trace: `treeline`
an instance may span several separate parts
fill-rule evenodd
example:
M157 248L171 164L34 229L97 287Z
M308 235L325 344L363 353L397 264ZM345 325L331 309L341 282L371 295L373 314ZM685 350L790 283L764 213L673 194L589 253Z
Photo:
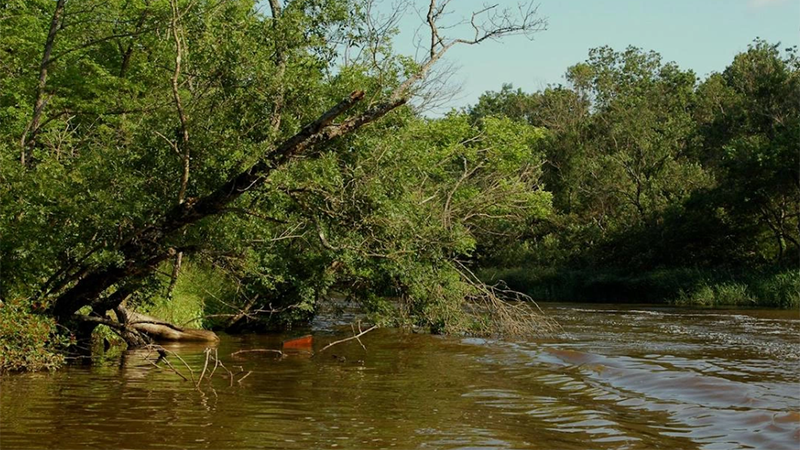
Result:
M543 152L542 182L553 197L554 215L531 226L522 246L512 245L486 255L484 277L504 280L539 299L580 300L671 301L706 304L727 303L795 306L800 302L798 264L800 249L800 65L795 47L781 51L779 45L757 40L721 71L701 80L691 71L663 61L659 54L631 48L619 52L606 47L591 50L588 60L567 69L567 86L555 86L530 94L506 85L501 91L485 93L468 112L476 123L487 117L506 117L547 131L538 148Z

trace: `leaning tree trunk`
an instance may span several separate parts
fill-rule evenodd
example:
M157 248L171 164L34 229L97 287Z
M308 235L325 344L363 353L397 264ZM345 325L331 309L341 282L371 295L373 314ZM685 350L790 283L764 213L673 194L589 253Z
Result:
M168 241L186 227L192 225L205 218L222 213L227 205L239 198L243 193L262 184L271 172L284 165L296 155L311 148L352 132L406 103L406 98L391 99L370 108L362 114L333 125L334 120L349 110L364 97L364 91L356 91L302 129L248 169L240 173L211 193L201 198L191 199L170 209L158 222L143 229L116 248L124 257L121 265L88 271L87 275L81 279L57 298L51 311L59 323L66 324L74 320L74 314L82 307L93 304L104 303L99 301L104 292L113 286L133 278L143 278L153 273L158 265L174 255L178 251L191 251L192 248L171 248ZM120 304L106 303L103 310L95 311L101 315Z

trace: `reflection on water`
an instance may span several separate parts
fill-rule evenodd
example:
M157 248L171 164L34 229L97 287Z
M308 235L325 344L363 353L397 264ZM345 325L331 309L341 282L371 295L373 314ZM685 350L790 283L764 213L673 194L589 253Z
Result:
M510 342L469 338L447 338L378 329L363 338L367 353L355 341L343 344L313 358L300 351L281 358L264 352L227 356L241 348L279 348L282 336L224 337L217 351L230 370L253 371L240 385L215 376L214 384L199 391L168 371L159 370L142 359L141 353L130 353L110 364L69 368L54 374L5 375L0 383L0 448L524 448L561 449L738 448L797 449L800 445L800 318L796 311L681 310L664 308L570 305L551 305L545 309L563 325L567 335L557 339ZM174 348L197 368L204 362L203 347ZM325 330L316 330L316 348L342 336Z

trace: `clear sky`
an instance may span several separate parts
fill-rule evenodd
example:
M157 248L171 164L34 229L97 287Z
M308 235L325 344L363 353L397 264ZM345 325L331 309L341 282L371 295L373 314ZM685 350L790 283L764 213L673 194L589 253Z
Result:
M665 61L674 61L682 68L694 70L701 78L714 71L722 71L736 54L744 50L758 36L772 43L782 42L782 47L800 45L800 0L539 0L539 13L548 19L548 29L536 35L532 42L521 36L507 38L500 42L487 42L478 46L454 48L447 59L458 67L457 79L462 83L461 93L449 106L460 107L475 103L480 94L488 90L499 90L503 83L510 83L526 91L535 91L551 83L563 83L566 68L587 58L589 49L605 45L621 50L630 45L659 52ZM410 11L400 23L401 34L396 41L396 50L413 55L413 35L420 23L417 13ZM488 3L515 6L518 0L451 0L456 13L464 15ZM422 8L425 0L416 0Z

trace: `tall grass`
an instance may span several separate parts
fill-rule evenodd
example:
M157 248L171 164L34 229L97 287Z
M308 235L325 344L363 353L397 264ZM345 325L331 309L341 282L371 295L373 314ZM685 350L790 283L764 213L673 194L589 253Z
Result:
M725 305L734 306L755 306L759 302L752 296L748 292L747 286L739 283L723 283L716 285L711 285L705 284L687 294L683 289L679 293L678 297L671 302L676 305L683 306L721 306Z
M788 308L796 308L800 307L800 270L789 270L784 272L778 273L770 277L766 277L755 282L751 283L751 291L758 300L760 304Z

